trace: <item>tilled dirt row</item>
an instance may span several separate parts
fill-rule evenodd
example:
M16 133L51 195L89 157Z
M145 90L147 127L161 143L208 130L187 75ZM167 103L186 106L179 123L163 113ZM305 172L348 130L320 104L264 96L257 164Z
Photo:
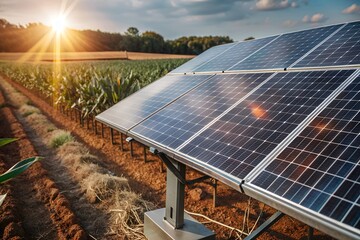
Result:
M147 155L148 159L147 164L142 160L143 148L141 145L135 144L135 158L131 158L128 144L124 152L119 150L119 136L117 133L114 140L118 143L114 145L110 144L109 129L105 129L105 138L95 134L85 128L81 128L78 123L70 120L70 118L58 112L44 101L29 91L18 84L7 79L10 83L28 97L34 105L41 109L56 126L60 128L66 129L76 136L77 140L86 144L91 149L91 153L98 156L102 160L101 164L119 176L123 176L127 178L132 189L142 194L145 199L154 203L159 207L163 207L165 198L165 174L160 172L159 160L153 155ZM252 200L236 191L220 183L217 190L217 207L213 207L212 196L213 188L207 184L201 183L194 186L187 186L186 192L185 207L188 211L200 213L205 215L218 221L239 229L244 229L245 233L249 231L257 219L261 211L263 204L257 201ZM260 237L260 239L297 239L306 238L308 227L298 221L286 216ZM230 235L231 231L228 229L215 224L207 223L206 226L215 231L218 239L226 239L235 235ZM266 206L258 222L259 225L276 211ZM202 175L190 169L187 173L187 179L191 179ZM315 237L328 239L328 237L323 233L315 231ZM203 221L201 217L197 219Z
M77 219L70 207L70 203L66 198L59 190L57 185L48 175L41 162L37 162L24 173L4 185L1 185L1 193L9 193L2 207L1 216L1 231L2 239L20 238L39 239L86 239L87 235L83 229L78 223ZM22 126L15 117L12 110L12 106L5 102L1 93L0 102L0 117L1 125L0 137L11 137L18 138L19 140L0 149L2 164L4 165L1 170L8 169L19 160L38 155L36 150L24 130Z

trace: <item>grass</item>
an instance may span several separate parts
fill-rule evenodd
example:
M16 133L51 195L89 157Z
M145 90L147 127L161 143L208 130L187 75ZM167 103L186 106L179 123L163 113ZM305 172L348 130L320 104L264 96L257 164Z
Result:
M54 130L50 139L49 144L52 148L57 148L68 142L73 142L74 140L74 139L69 132L61 130Z
M37 108L33 106L25 104L26 105L21 106L19 110L19 112L20 112L22 116L26 117L32 114L36 113L40 113L40 110Z

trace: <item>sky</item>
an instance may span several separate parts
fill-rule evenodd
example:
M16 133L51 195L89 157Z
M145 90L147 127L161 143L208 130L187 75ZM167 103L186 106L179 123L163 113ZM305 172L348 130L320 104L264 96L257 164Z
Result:
M46 0L0 0L0 18L4 18L12 23L25 25L30 22L40 22L50 26L52 19L59 14L60 9L67 9L67 27L75 29L88 29L124 33L130 27L137 27L142 32L149 30L159 33L166 39L173 39L183 36L204 36L211 35L230 36L233 40L238 41L251 36L257 38L321 26L352 21L360 20L360 0L168 0Z

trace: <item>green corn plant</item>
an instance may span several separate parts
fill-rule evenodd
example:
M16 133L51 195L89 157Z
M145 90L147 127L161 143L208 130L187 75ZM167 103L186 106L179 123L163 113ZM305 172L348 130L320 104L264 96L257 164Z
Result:
M15 177L23 172L27 169L34 163L42 159L42 157L32 157L20 161L14 165L4 173L0 175L0 183L3 183ZM15 141L19 139L13 138L0 138L0 147ZM2 194L4 195L0 195L0 206L1 206L5 199L7 194Z
M54 104L63 106L67 109L75 108L80 110L82 118L99 113L107 109L121 100L163 76L173 69L184 63L188 59L164 59L162 60L146 60L124 61L105 61L85 63L63 63L60 72L55 72L52 64L40 63L41 64L27 63L10 63L0 62L0 72L47 100L50 99L54 100Z

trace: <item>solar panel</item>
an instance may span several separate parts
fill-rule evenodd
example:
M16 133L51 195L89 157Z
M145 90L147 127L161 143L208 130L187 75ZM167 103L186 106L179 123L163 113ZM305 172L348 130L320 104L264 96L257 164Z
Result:
M238 43L228 43L230 44L226 44L213 47L209 49L177 68L170 72L173 73L183 73L192 72L198 67L215 57L220 54L236 45Z
M96 116L96 120L103 122L119 130L127 131L130 128L163 107L183 94L207 80L211 75L193 75L189 76L181 75L174 75L172 76L168 75L152 83L118 103L107 110Z
M251 184L279 197L287 200L311 210L316 213L355 228L359 236L360 222L360 78L359 76L330 103L289 145L286 149L279 154L256 178L252 180Z
M209 166L219 169L232 176L242 179L258 164L310 113L335 89L351 74L353 70L341 71L287 72L277 74L254 91L234 107L235 103L270 76L270 73L238 74L228 74L215 76L204 84L186 94L132 129L130 133L142 139L147 139L151 142L169 149L176 150L180 154ZM233 106L234 108L222 116L220 115Z
M255 167L289 134L336 88L354 71L338 71L298 72L279 73L243 101L196 137L180 150L180 152L201 161L225 172L239 179L244 179L247 174Z
M282 35L274 41L262 49L229 69L230 70L238 70L261 69L283 69L288 67L297 60L305 54L310 50L316 46L338 29L342 25L334 25L331 26L297 32Z
M247 194L338 238L360 238L360 69L349 69L360 62L360 22L324 27L246 42L228 44L212 48L173 71L168 75L127 98L95 118L131 136L136 140L153 147L174 159L192 167L229 185L243 190ZM298 69L318 66L319 70ZM282 68L294 68L289 71L276 71ZM211 75L205 72L220 72ZM194 71L194 74L181 74Z
M144 138L150 139L154 142L175 149L203 127L210 122L237 101L237 100L245 95L271 75L270 73L259 73L257 74L240 74L215 76L204 84L196 88L163 109L132 129L131 133Z
M349 65L360 65L360 22L355 22L353 23L349 23L342 28L342 29L316 49L294 66L295 68L306 67L332 66Z
M270 42L276 38L276 36L272 36L274 37L269 37L255 40L240 42L233 47L232 47L230 51L226 51L204 64L194 70L196 72L222 71L224 71L228 69L237 63L263 47Z

